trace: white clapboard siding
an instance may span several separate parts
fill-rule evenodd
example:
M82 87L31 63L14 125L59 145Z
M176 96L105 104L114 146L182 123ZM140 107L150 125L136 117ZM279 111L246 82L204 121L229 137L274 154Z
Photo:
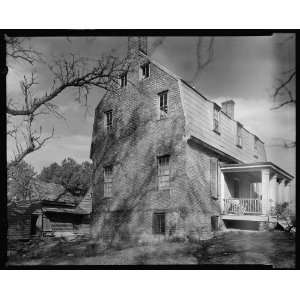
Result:
M219 150L227 154L236 158L242 162L247 163L262 161L266 161L266 156L263 142L258 141L258 151L254 151L254 135L242 127L242 149L236 146L237 142L236 138L237 132L237 123L222 112L220 112L220 121L219 125L220 131L220 135L213 131L213 109L214 103L203 98L191 88L181 81L181 89L183 105L185 112L187 133L197 138Z

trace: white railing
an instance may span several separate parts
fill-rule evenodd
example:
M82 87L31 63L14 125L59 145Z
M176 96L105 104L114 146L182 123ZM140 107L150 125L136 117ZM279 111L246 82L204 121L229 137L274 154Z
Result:
M261 214L262 212L262 206L261 201L260 199L242 198L226 198L228 199L224 199L224 213L236 214L240 215L247 214Z

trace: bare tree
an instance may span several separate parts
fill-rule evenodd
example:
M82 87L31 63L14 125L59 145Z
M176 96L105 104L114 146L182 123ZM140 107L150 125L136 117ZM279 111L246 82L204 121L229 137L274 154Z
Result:
M275 106L271 108L272 110L280 108L289 104L295 104L296 102L295 86L296 76L296 72L294 60L291 56L292 56L294 50L295 44L295 38L294 34L293 34L280 40L277 44L277 49L279 53L288 56L289 63L286 69L284 66L283 69L279 74L278 78L276 80L277 83L274 90L273 97L274 102Z
M196 48L196 70L192 80L191 79L191 83L196 83L194 82L198 80L201 73L213 59L214 53L214 37L198 37Z
M63 92L71 88L75 88L77 92L77 96L76 100L86 105L90 90L95 87L104 89L109 92L115 92L118 87L118 80L121 73L129 71L130 64L130 60L126 58L122 59L112 55L107 55L95 60L81 57L71 54L57 59L50 63L46 62L39 53L29 46L22 46L26 39L12 38L8 37L6 40L7 44L7 53L8 57L14 60L20 60L32 65L38 63L46 64L51 74L51 84L47 90L41 95L37 95L35 91L35 86L39 85L38 79L40 75L33 72L30 76L24 76L24 79L20 83L22 95L21 101L9 100L6 108L8 128L7 135L15 140L16 148L15 156L11 164L18 164L29 154L41 148L47 141L53 137L54 131L54 127L48 136L44 136L41 125L37 131L35 124L38 118L38 116L51 113L58 117L64 118L58 111L58 106L52 102ZM13 119L21 116L23 119L20 125L16 126Z
M296 73L295 62L293 57L295 44L295 34L280 36L279 37L279 41L275 44L276 55L279 63L284 57L288 60L288 64L281 66L278 73L278 78L276 79L276 83L272 97L274 105L270 110L276 110L291 104L294 105L296 104L296 92L295 88L296 82ZM271 141L270 147L275 147L294 148L296 145L296 141L286 139L282 138L278 138Z

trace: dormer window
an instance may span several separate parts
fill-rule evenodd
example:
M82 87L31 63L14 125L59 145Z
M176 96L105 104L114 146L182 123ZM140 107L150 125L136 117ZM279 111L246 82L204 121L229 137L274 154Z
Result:
M127 73L128 72L124 73L120 76L120 86L123 87L127 86Z
M140 79L142 80L148 78L150 73L150 62L149 64L148 62L140 66Z
M237 146L241 148L242 148L242 125L239 123L237 123Z
M258 148L258 137L256 136L254 136L254 151L257 152Z
M219 122L220 124L220 107L218 105L214 104L213 119L213 129L216 133L220 133Z

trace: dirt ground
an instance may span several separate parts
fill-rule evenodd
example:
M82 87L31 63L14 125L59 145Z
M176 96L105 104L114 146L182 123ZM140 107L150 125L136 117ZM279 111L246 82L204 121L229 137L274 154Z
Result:
M212 239L195 243L185 242L162 242L150 245L133 246L122 249L113 248L104 250L99 244L87 239L68 241L64 239L52 239L40 241L31 241L20 244L9 245L9 254L8 265L142 265L146 264L149 265L170 264L174 265L187 264L257 264L270 265L275 268L295 268L295 237L289 233L277 231L269 232L232 230L219 233Z

